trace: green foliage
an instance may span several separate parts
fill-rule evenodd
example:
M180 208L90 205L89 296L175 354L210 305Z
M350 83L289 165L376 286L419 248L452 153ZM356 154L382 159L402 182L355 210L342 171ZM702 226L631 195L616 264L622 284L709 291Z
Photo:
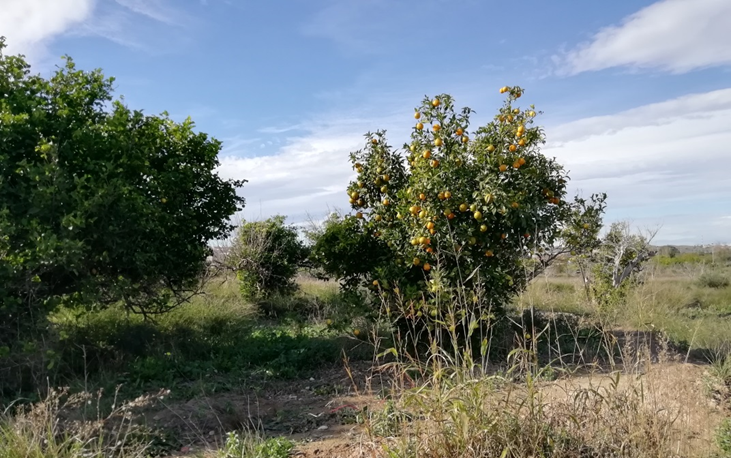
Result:
M670 258L674 258L680 254L680 250L676 247L671 245L661 247L658 251L658 255Z
M731 457L731 418L726 418L721 424L716 431L716 442L720 450L725 453L725 456Z
M221 142L195 131L192 120L176 123L166 115L153 116L130 110L120 101L112 101L113 78L105 78L99 70L88 72L77 70L71 58L49 79L31 75L29 66L21 57L2 55L4 41L0 41L0 224L0 344L16 345L19 336L29 337L28 332L43 326L46 315L61 304L106 306L120 301L131 310L144 313L162 313L194 293L205 264L209 240L226 236L232 228L227 220L244 203L234 190L244 182L222 180L216 173Z
M307 256L307 251L297 232L295 227L285 225L285 216L276 216L263 221L245 222L239 228L236 241L232 249L231 261L235 267L241 287L241 291L244 297L251 300L259 300L267 297L273 293L282 294L290 294L296 290L297 286L294 280L299 268Z
M369 232L362 230L362 226L356 218L342 216L334 213L325 223L321 232L315 237L310 256L313 264L321 268L326 275L339 279L346 289L353 290L375 272L386 268L391 262L395 255L393 251L386 243Z
M218 458L287 458L291 450L294 446L293 442L284 438L265 438L258 434L246 431L243 435L236 432L228 432L224 446L218 453Z
M618 222L611 225L609 230L602 240L600 246L592 255L592 272L591 289L594 299L602 310L607 311L624 302L630 289L640 281L640 275L645 263L652 255L650 251L649 240L641 234L631 234L629 224L625 222Z
M711 258L707 255L699 253L680 253L673 257L665 256L661 255L657 256L656 261L660 266L677 266L687 264L705 264L711 262Z
M720 272L712 271L702 273L698 279L699 286L710 288L715 288L719 289L728 287L731 283L729 277Z
M383 131L366 134L366 147L351 154L351 161L359 176L347 187L351 205L356 212L328 233L337 248L322 247L318 254L327 263L336 264L341 276L375 289L394 300L422 298L426 291L439 292L441 302L447 304L464 295L464 288L479 292L484 301L475 301L472 310L499 312L529 281L562 253L572 250L582 251L593 245L600 227L604 204L604 195L569 203L564 200L568 176L561 165L540 153L540 145L544 143L543 129L533 126L534 108L520 109L515 105L523 90L516 87L505 89L509 96L493 121L468 134L471 109L456 111L451 97L444 94L432 99L425 98L415 115L419 121L404 149L409 168L405 168L404 156L390 146ZM359 253L377 246L377 259L366 261Z

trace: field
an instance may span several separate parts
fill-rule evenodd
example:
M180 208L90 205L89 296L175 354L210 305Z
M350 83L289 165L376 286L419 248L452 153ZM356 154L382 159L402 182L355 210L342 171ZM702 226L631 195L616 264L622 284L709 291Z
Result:
M445 360L420 361L397 350L405 348L384 320L368 321L342 303L335 283L299 277L299 293L254 306L241 300L235 279L220 277L209 282L205 294L153 322L113 309L80 313L64 309L53 316L59 341L47 343L46 375L62 388L15 397L5 388L4 414L0 428L0 457L14 457L147 456L262 457L455 456L724 456L719 444L730 442L728 417L731 406L731 291L729 266L687 260L680 262L657 258L645 269L645 282L633 289L625 303L611 310L599 310L589 304L581 281L564 265L535 280L507 314L511 323L494 341L504 344L481 363L451 365ZM376 358L377 354L390 347L394 351Z

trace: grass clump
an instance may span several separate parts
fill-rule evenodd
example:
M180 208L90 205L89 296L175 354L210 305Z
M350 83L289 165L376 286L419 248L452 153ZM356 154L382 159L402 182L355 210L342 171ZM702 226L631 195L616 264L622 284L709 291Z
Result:
M290 452L294 446L293 442L285 438L278 437L274 438L266 438L256 431L245 431L244 433L232 432L228 432L223 448L218 451L217 458L287 458Z

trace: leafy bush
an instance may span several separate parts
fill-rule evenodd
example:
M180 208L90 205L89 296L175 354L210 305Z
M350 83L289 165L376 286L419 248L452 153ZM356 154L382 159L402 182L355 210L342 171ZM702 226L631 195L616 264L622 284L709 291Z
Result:
M653 255L650 249L650 243L652 236L646 237L642 235L631 233L628 222L619 222L612 224L597 250L591 255L592 267L591 289L594 299L600 307L606 310L624 301L630 288L639 281L639 275L645 264Z
M710 271L702 274L698 279L698 283L701 287L714 288L724 288L728 287L731 283L728 277L719 272Z
M571 204L565 201L567 176L560 164L539 152L544 139L542 128L533 126L534 107L522 110L514 105L523 92L520 88L502 88L509 96L493 121L469 134L470 108L455 112L452 97L444 95L425 100L415 113L417 120L410 143L404 145L409 166L407 171L402 155L387 144L385 132L367 133L366 149L351 153L351 161L359 176L347 187L351 206L357 212L329 233L335 240L337 248L323 247L318 255L339 267L340 274L350 276L390 297L420 298L430 290L443 296L460 295L460 288L480 290L485 301L477 301L472 309L497 312L536 275L561 254L590 249L596 241L604 205L604 196L594 196L589 200L577 199ZM362 253L370 247L378 247L378 261L364 259Z
M235 267L243 296L248 299L255 300L263 299L273 293L282 294L289 294L296 290L297 286L294 280L299 268L307 256L307 251L297 232L295 227L285 225L285 216L276 216L263 221L251 222L244 222L239 228L236 241L233 247L230 261Z
M17 353L46 326L46 315L60 305L106 306L121 301L130 310L145 313L162 313L196 293L211 239L225 237L232 228L227 219L245 202L235 192L244 182L222 180L215 172L222 143L202 133L195 133L192 120L177 124L166 115L150 116L112 100L113 78L106 78L99 70L88 72L77 70L71 58L49 80L33 75L22 57L3 55L4 41L0 40L0 224L0 353Z

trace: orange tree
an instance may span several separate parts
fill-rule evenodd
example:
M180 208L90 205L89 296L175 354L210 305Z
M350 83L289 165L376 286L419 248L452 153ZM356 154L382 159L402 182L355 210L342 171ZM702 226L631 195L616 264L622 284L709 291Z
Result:
M362 231L383 242L392 250L391 258L363 275L361 279L387 297L417 298L430 291L448 299L469 290L476 308L497 312L536 275L562 253L591 251L596 245L606 195L593 195L589 200L577 198L571 203L566 201L567 173L557 161L542 154L539 149L545 142L543 129L533 124L537 113L532 105L525 110L516 105L524 90L518 87L503 87L500 92L508 95L492 122L470 131L470 108L455 111L453 98L445 94L425 99L414 115L415 120L410 142L404 145L403 154L393 149L387 142L384 130L366 134L366 147L349 155L358 176L348 185L349 200ZM476 298L475 291L480 291L480 301ZM432 307L431 316L439 312Z

